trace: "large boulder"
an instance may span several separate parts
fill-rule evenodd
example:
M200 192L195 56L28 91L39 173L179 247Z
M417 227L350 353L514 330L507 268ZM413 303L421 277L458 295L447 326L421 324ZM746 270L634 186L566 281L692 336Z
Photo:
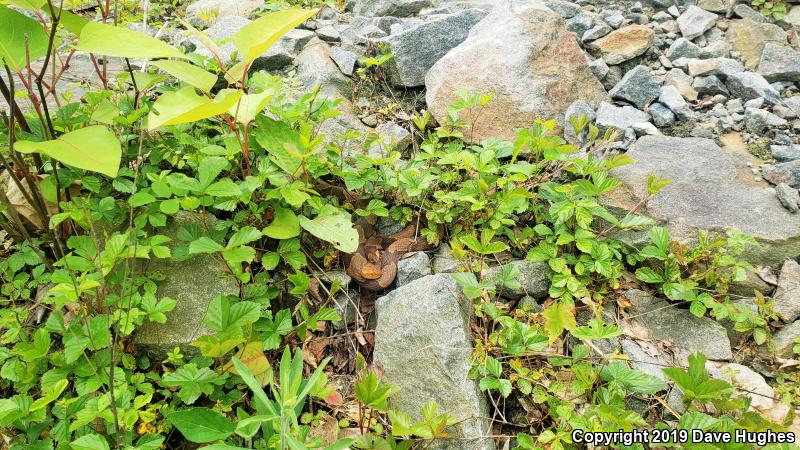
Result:
M216 297L222 295L239 295L239 282L231 275L226 263L222 259L210 254L196 254L183 261L151 259L143 269L148 274L158 273L163 280L158 282L157 297L171 297L176 300L176 307L166 314L167 322L163 324L147 321L136 330L133 342L140 351L158 357L163 357L177 346L185 353L197 353L197 349L190 345L201 336L215 333L202 322L210 303ZM179 231L183 227L198 226L202 229L212 227L217 220L212 216L182 211L176 214L167 228L159 232L173 239L168 245L174 249Z
M412 87L425 85L425 76L429 69L449 51L461 43L467 38L470 29L486 15L484 11L477 9L468 9L454 13L435 16L431 19L423 22L411 24L399 32L394 33L382 40L388 47L393 56L388 65L392 83L399 86Z
M567 31L560 16L540 4L527 0L514 0L500 3L479 23L474 27L465 41L453 49L433 66L425 78L427 105L436 119L442 121L447 117L448 107L459 99L457 92L463 89L476 93L493 94L492 102L479 110L463 112L461 118L475 125L467 139L478 141L491 137L513 139L517 128L529 127L536 118L557 118L563 126L564 113L573 102L582 99L594 107L607 98L605 90L588 65L586 59L573 34Z
M437 274L419 278L392 291L376 301L377 324L375 332L374 363L383 370L383 379L399 389L392 399L394 408L409 414L415 420L420 420L423 404L432 401L438 403L441 412L446 412L458 419L464 419L449 430L456 440L442 442L442 448L465 450L488 450L494 448L492 438L479 438L489 435L488 407L476 381L469 378L472 338L469 326L469 303L460 298L460 288L449 274Z
M638 203L646 192L646 182L650 172L673 181L647 203L646 212L655 219L665 223L674 239L690 241L696 239L698 230L702 229L717 232L734 229L750 234L758 240L761 245L747 249L745 256L753 264L777 265L800 254L800 218L784 209L774 194L764 185L754 182L752 173L743 165L742 158L720 148L713 140L696 138L681 138L661 136L646 136L639 139L626 153L637 162L613 170L612 174L622 181L622 187L610 195L613 202L624 208L631 208Z

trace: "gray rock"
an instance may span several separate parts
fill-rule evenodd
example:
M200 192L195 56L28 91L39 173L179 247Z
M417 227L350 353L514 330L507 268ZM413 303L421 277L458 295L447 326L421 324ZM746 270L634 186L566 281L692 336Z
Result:
M728 96L729 92L725 85L716 76L710 75L712 76L699 77L695 78L692 84L692 87L698 94L706 96L712 96L720 94Z
M301 51L310 40L314 38L315 34L313 31L300 29L292 29L285 34L280 40L280 44L293 54L296 54Z
M476 9L469 9L452 14L441 16L387 37L383 40L394 56L388 63L392 81L395 85L411 87L425 85L425 76L429 69L446 54L452 49L462 43L467 37L471 28L485 16L486 12Z
M395 282L396 288L407 284L415 280L432 274L431 267L431 261L427 254L423 252L418 252L397 262L397 274Z
M679 352L685 353L702 352L710 359L719 360L729 360L733 356L728 336L724 327L712 319L706 317L700 318L693 315L687 310L674 307L668 301L654 297L642 290L629 290L622 295L634 305L630 311L636 323L647 330L651 339L673 343Z
M717 13L727 13L731 8L736 0L698 0L697 6L705 10Z
M431 400L437 402L441 412L446 412L463 421L454 426L451 433L454 437L464 439L459 441L443 441L442 446L447 449L470 450L494 450L492 438L479 438L490 435L488 406L476 380L469 379L472 337L469 326L470 312L460 298L460 288L447 273L423 277L392 291L376 301L377 325L375 331L374 364L382 370L383 380L396 387L397 391L393 396L393 408L408 414L415 420L420 420L423 405Z
M204 31L211 39L217 42L223 42L230 38L242 28L252 22L245 17L234 15L228 15L220 18L210 27ZM223 63L227 63L231 62L231 55L236 49L235 45L231 42L225 42L219 46L219 55ZM188 40L196 48L195 52L208 57L215 56L197 39L193 37Z
M601 59L597 59L592 61L588 63L589 67L596 78L603 80L609 72L609 66Z
M651 116L654 124L658 127L668 127L673 125L676 119L675 115L669 108L664 105L660 103L654 103L647 109Z
M736 5L733 11L737 16L743 19L748 19L757 22L763 23L767 23L768 21L766 17L749 6L741 3Z
M776 193L779 200L784 207L792 213L796 213L800 206L800 194L797 189L791 187L785 183L781 183L776 186Z
M757 70L766 80L771 82L778 81L800 81L800 52L796 51L787 45L783 45L772 42L765 43L760 62Z
M691 5L678 17L677 22L681 32L684 37L691 40L703 34L713 26L718 16L715 14L704 10L696 6Z
M689 61L687 66L690 77L714 75L726 78L734 74L744 72L745 68L741 63L733 59L727 58L714 58L710 59L693 59Z
M639 65L626 73L620 81L609 93L612 98L628 102L640 109L642 109L653 101L659 96L661 88L658 83L654 82L652 71L647 66Z
M625 106L619 107L603 102L597 112L596 117L596 123L603 133L608 128L623 130L631 127L635 124L649 121L648 114L630 106Z
M566 19L572 18L581 12L580 6L574 3L568 1L560 0L544 0L543 2L547 7L561 16Z
M693 81L692 77L686 74L683 70L677 69L673 69L668 72L664 78L665 85L674 86L685 99L689 101L696 101L698 97L698 93L692 85Z
M660 135L660 132L653 123L647 122L643 122L641 123L633 124L631 128L635 133L637 137L645 135Z
M341 30L340 37L342 42L351 45L365 45L372 41L385 37L389 34L392 26L410 27L414 23L421 23L421 20L400 19L387 17L383 18L370 18L359 16L355 16L352 21Z
M594 16L588 13L582 12L577 15L565 21L565 26L567 30L574 33L578 36L582 36L595 25L595 21Z
M316 35L313 31L298 29L292 29L275 44L255 60L251 66L253 70L277 70L287 66L293 63L294 59L302 49Z
M543 306L538 301L538 300L530 296L524 296L517 302L516 309L521 310L525 312L532 313L538 313L544 310Z
M746 101L757 98L762 97L771 104L775 104L780 102L780 95L760 74L752 72L743 72L732 74L726 81L726 85L731 94Z
M308 90L318 85L322 87L324 92L335 97L347 97L352 93L353 81L343 75L331 57L331 46L318 38L313 38L306 46L296 59L298 77Z
M515 129L530 126L531 117L557 117L560 126L566 110L575 100L583 100L593 106L607 98L607 94L588 66L585 55L573 35L563 28L563 19L537 2L520 0L511 8L503 1L471 31L469 38L452 50L429 71L426 77L426 102L434 117L441 122L446 117L449 106L458 99L457 92L463 89L494 95L492 101L478 111L462 112L460 118L469 123L480 115L467 139L476 143L493 136L514 140L516 133Z
M432 262L433 274L446 273L450 273L457 272L461 266L460 262L452 256L450 246L447 244L441 244L434 257Z
M770 165L766 165L762 167L762 175L764 179L775 185L785 183L793 187L800 187L800 160L796 160Z
M239 282L230 275L226 262L210 254L196 254L183 261L156 259L149 260L144 268L145 273L163 273L163 280L156 283L158 297L168 297L176 300L176 307L166 314L168 322L161 324L147 321L136 330L133 343L144 352L159 358L164 357L177 346L185 353L194 354L199 352L191 344L202 336L215 334L202 322L212 300L219 296L239 296ZM180 229L187 226L213 227L217 220L212 216L181 211L174 215L167 229L163 229L158 232L171 238L167 246L173 249L178 242L177 236Z
M800 158L800 145L771 145L770 150L772 157L779 161L783 162L796 160Z
M424 8L432 6L431 0L355 0L353 11L355 15L375 17L380 16L409 17L417 14Z
M385 156L388 150L392 150L402 152L408 148L413 142L413 136L407 129L393 122L386 122L377 126L376 130L379 140L372 144L370 153L376 156Z
M501 266L494 266L487 268L484 272L484 279L492 279L499 275L504 266L510 265L516 268L519 273L517 280L521 286L516 288L498 287L498 291L502 296L514 299L520 298L526 295L536 298L543 298L547 296L549 291L550 283L548 275L548 267L546 263L533 262L522 260L516 260Z
M345 50L339 47L334 47L329 50L331 58L336 64L344 75L352 75L354 71L355 66L358 56L353 52Z
M621 343L624 354L630 357L630 363L632 368L643 372L647 374L665 381L669 381L662 369L665 367L669 367L673 366L669 357L656 346L645 341L637 341L630 339L622 339Z
M752 133L761 133L769 128L785 126L787 121L763 109L750 108L746 108L745 113L745 126L748 131Z
M681 95L677 88L671 85L667 85L662 87L658 101L669 108L676 116L679 120L686 121L690 121L695 119L695 114L691 107Z
M603 37L612 31L612 28L605 23L601 22L593 27L592 29L586 31L581 38L582 42L589 42Z
M717 232L734 229L750 234L761 244L755 247L747 247L743 257L754 264L775 265L800 254L800 218L786 211L768 188L744 181L739 174L747 169L739 159L724 151L711 140L704 139L657 136L646 136L641 138L629 149L628 154L637 164L612 169L612 175L622 180L622 186L608 197L613 204L628 208L639 202L649 174L671 179L672 183L649 201L643 213L665 224L674 240L685 241L696 239L698 230Z
M787 325L775 332L772 337L772 342L775 347L775 356L782 358L791 358L795 356L793 351L794 343L798 336L800 336L800 319Z
M330 288L334 282L338 282L341 290L348 290L352 279L344 270L338 269L339 270L318 271L316 270L312 271L313 275L320 279L324 284Z
M606 23L613 28L616 29L623 25L625 22L625 18L621 11L617 10L609 9L605 9L600 12L601 16Z
M703 54L703 50L697 45L685 38L682 37L675 40L666 51L666 56L673 61L679 58L701 58Z
M789 323L794 321L800 317L800 265L794 260L790 259L785 261L782 267L778 281L778 286L773 298L773 305L775 313L785 322Z
M318 37L327 42L339 42L341 39L341 34L337 25L329 25L317 29L316 33Z

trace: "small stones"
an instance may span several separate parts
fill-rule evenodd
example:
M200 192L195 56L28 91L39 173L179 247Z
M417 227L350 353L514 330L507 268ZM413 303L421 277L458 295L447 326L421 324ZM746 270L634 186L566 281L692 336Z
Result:
M788 46L779 44L772 42L767 42L764 47L759 65L757 70L766 80L771 82L778 81L800 81L800 53Z
M547 263L536 262L532 262L524 260L515 260L501 266L492 266L485 270L484 274L484 278L491 279L499 275L503 267L510 265L520 274L516 279L521 286L513 288L503 287L499 288L500 295L514 299L520 298L527 295L536 298L546 298L551 284L547 275L548 269Z
M718 16L715 14L704 10L696 6L690 6L678 17L677 22L683 36L687 39L693 39L703 34L713 26Z
M611 32L612 28L605 23L601 22L583 34L582 41L587 42L595 40L601 38Z
M620 10L614 10L608 9L610 10L603 10L600 14L604 21L610 26L615 29L619 28L621 26L625 23L625 18Z
M698 93L692 85L693 81L692 77L686 74L683 70L677 69L672 69L665 75L665 84L676 88L683 98L689 101L696 101L698 97Z
M652 73L651 69L643 65L639 65L625 74L622 79L609 93L612 98L626 101L641 109L648 105L659 96L661 88L653 79Z
M701 58L703 54L703 50L697 45L685 38L682 37L675 40L666 51L666 55L671 61L679 58Z
M339 42L341 39L341 33L336 25L329 25L323 27L316 30L316 34L323 40L327 42Z
M660 103L655 103L650 106L648 110L652 118L654 124L658 127L668 127L674 124L676 118L673 112L669 108L665 106Z
M578 36L582 36L589 30L594 26L594 17L588 13L583 12L565 21L565 26L567 30L573 32Z
M774 333L772 337L772 342L775 347L775 356L782 358L791 358L794 354L793 348L795 344L795 340L800 336L800 320L793 322Z
M791 187L785 183L780 183L775 188L778 199L783 206L792 213L796 213L800 207L800 194L797 189Z
M761 133L768 128L785 126L787 121L763 109L750 108L746 108L745 113L745 126L748 131L756 134Z
M644 53L651 47L655 33L651 28L641 25L629 25L614 31L602 38L593 42L590 47L601 53L604 60L607 64L618 64L636 57Z
M788 145L770 145L770 152L772 157L781 162L791 161L795 160L800 159L800 145L786 144Z

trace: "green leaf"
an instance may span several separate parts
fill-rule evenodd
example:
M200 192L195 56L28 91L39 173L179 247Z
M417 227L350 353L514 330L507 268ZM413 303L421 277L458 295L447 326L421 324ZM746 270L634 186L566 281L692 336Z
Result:
M133 207L138 207L146 205L152 203L156 201L155 197L147 192L141 191L134 194L134 195L129 198L128 203Z
M232 421L218 412L212 410L207 408L192 408L183 410L176 411L167 415L167 420L180 431L187 440L197 443L202 443L225 439L235 431L235 427Z
M165 374L162 380L162 385L169 387L180 387L178 395L185 404L192 404L203 394L209 395L213 393L214 385L223 385L228 375L220 375L206 367L199 368L193 363L189 363L177 369L173 372Z
M204 236L190 243L189 250L189 254L208 253L212 253L219 252L225 248L220 244L208 237Z
M543 315L545 319L545 329L552 344L561 334L565 330L572 330L577 326L572 306L564 302L554 303L543 311Z
M110 448L108 442L101 436L97 434L87 434L71 442L70 445L73 450L109 450Z
M661 275L655 272L652 268L646 267L641 267L636 270L635 274L636 278L647 283L659 283L664 281Z
M258 121L259 127L255 137L257 141L269 154L271 160L279 167L290 175L294 175L299 169L302 163L302 156L305 152L305 148L298 132L285 122L277 121L267 118Z
M246 60L251 63L279 40L282 36L315 14L317 10L307 10L296 8L290 8L282 11L267 14L245 26L232 36L231 40Z
M101 55L128 58L177 58L184 59L187 57L182 52L158 39L143 33L121 27L95 22L90 22L85 25L80 33L79 42L75 49L82 51Z
M69 11L62 10L60 24L64 26L67 30L76 35L80 35L83 29L90 21Z
M641 371L628 368L625 364L619 361L612 361L601 369L600 375L603 380L609 382L613 381L618 383L626 389L635 392L645 394L651 394L663 390L667 388L667 384L661 379Z
M387 383L381 382L374 371L367 371L355 385L355 394L357 399L365 406L372 409L383 412L388 411L388 398L394 391L393 387Z
M254 120L257 115L261 113L272 98L275 92L274 90L268 89L260 93L252 94L245 94L241 96L238 103L232 106L228 112L231 116L235 117L237 122L244 124L248 124Z
M287 208L275 208L275 216L271 224L263 229L263 234L274 239L290 239L299 236L300 232L300 221L293 211Z
M37 11L45 4L47 0L3 0L2 3L18 7L18 8L27 9L33 11Z
M101 173L113 178L117 175L119 169L121 157L121 147L119 141L112 131L100 124L79 129L63 135L57 139L43 142L19 141L15 144L15 149L23 153L39 153L50 157L72 167Z
M255 323L260 317L260 308L257 303L246 301L239 301L233 304L224 296L218 296L211 301L203 322L214 330L222 332L227 331L234 331L238 328L247 323Z
M22 70L27 64L28 55L32 62L46 55L48 42L48 37L41 25L37 21L7 7L3 6L0 10L0 59L15 72Z
M209 93L217 81L217 76L199 67L184 61L168 60L161 60L152 62L152 65L171 75L179 80L197 88L204 92Z
M331 205L325 205L313 220L301 216L299 220L302 228L321 240L332 243L334 247L343 252L348 253L354 253L358 247L358 231L353 227L350 214L345 211Z
M152 131L163 126L194 122L224 113L237 102L241 95L240 90L225 89L219 92L213 99L197 94L192 86L187 86L177 91L165 93L157 99L153 106L154 110L148 116L148 130Z
M243 245L247 244L261 238L262 233L254 227L248 226L240 229L230 238L226 248L232 248Z

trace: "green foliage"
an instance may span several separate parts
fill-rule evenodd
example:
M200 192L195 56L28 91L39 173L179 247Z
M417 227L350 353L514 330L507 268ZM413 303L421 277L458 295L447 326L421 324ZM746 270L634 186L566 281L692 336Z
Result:
M773 18L775 20L782 20L788 11L786 2L782 0L752 0L751 4L752 4L754 8L760 11L762 15Z

